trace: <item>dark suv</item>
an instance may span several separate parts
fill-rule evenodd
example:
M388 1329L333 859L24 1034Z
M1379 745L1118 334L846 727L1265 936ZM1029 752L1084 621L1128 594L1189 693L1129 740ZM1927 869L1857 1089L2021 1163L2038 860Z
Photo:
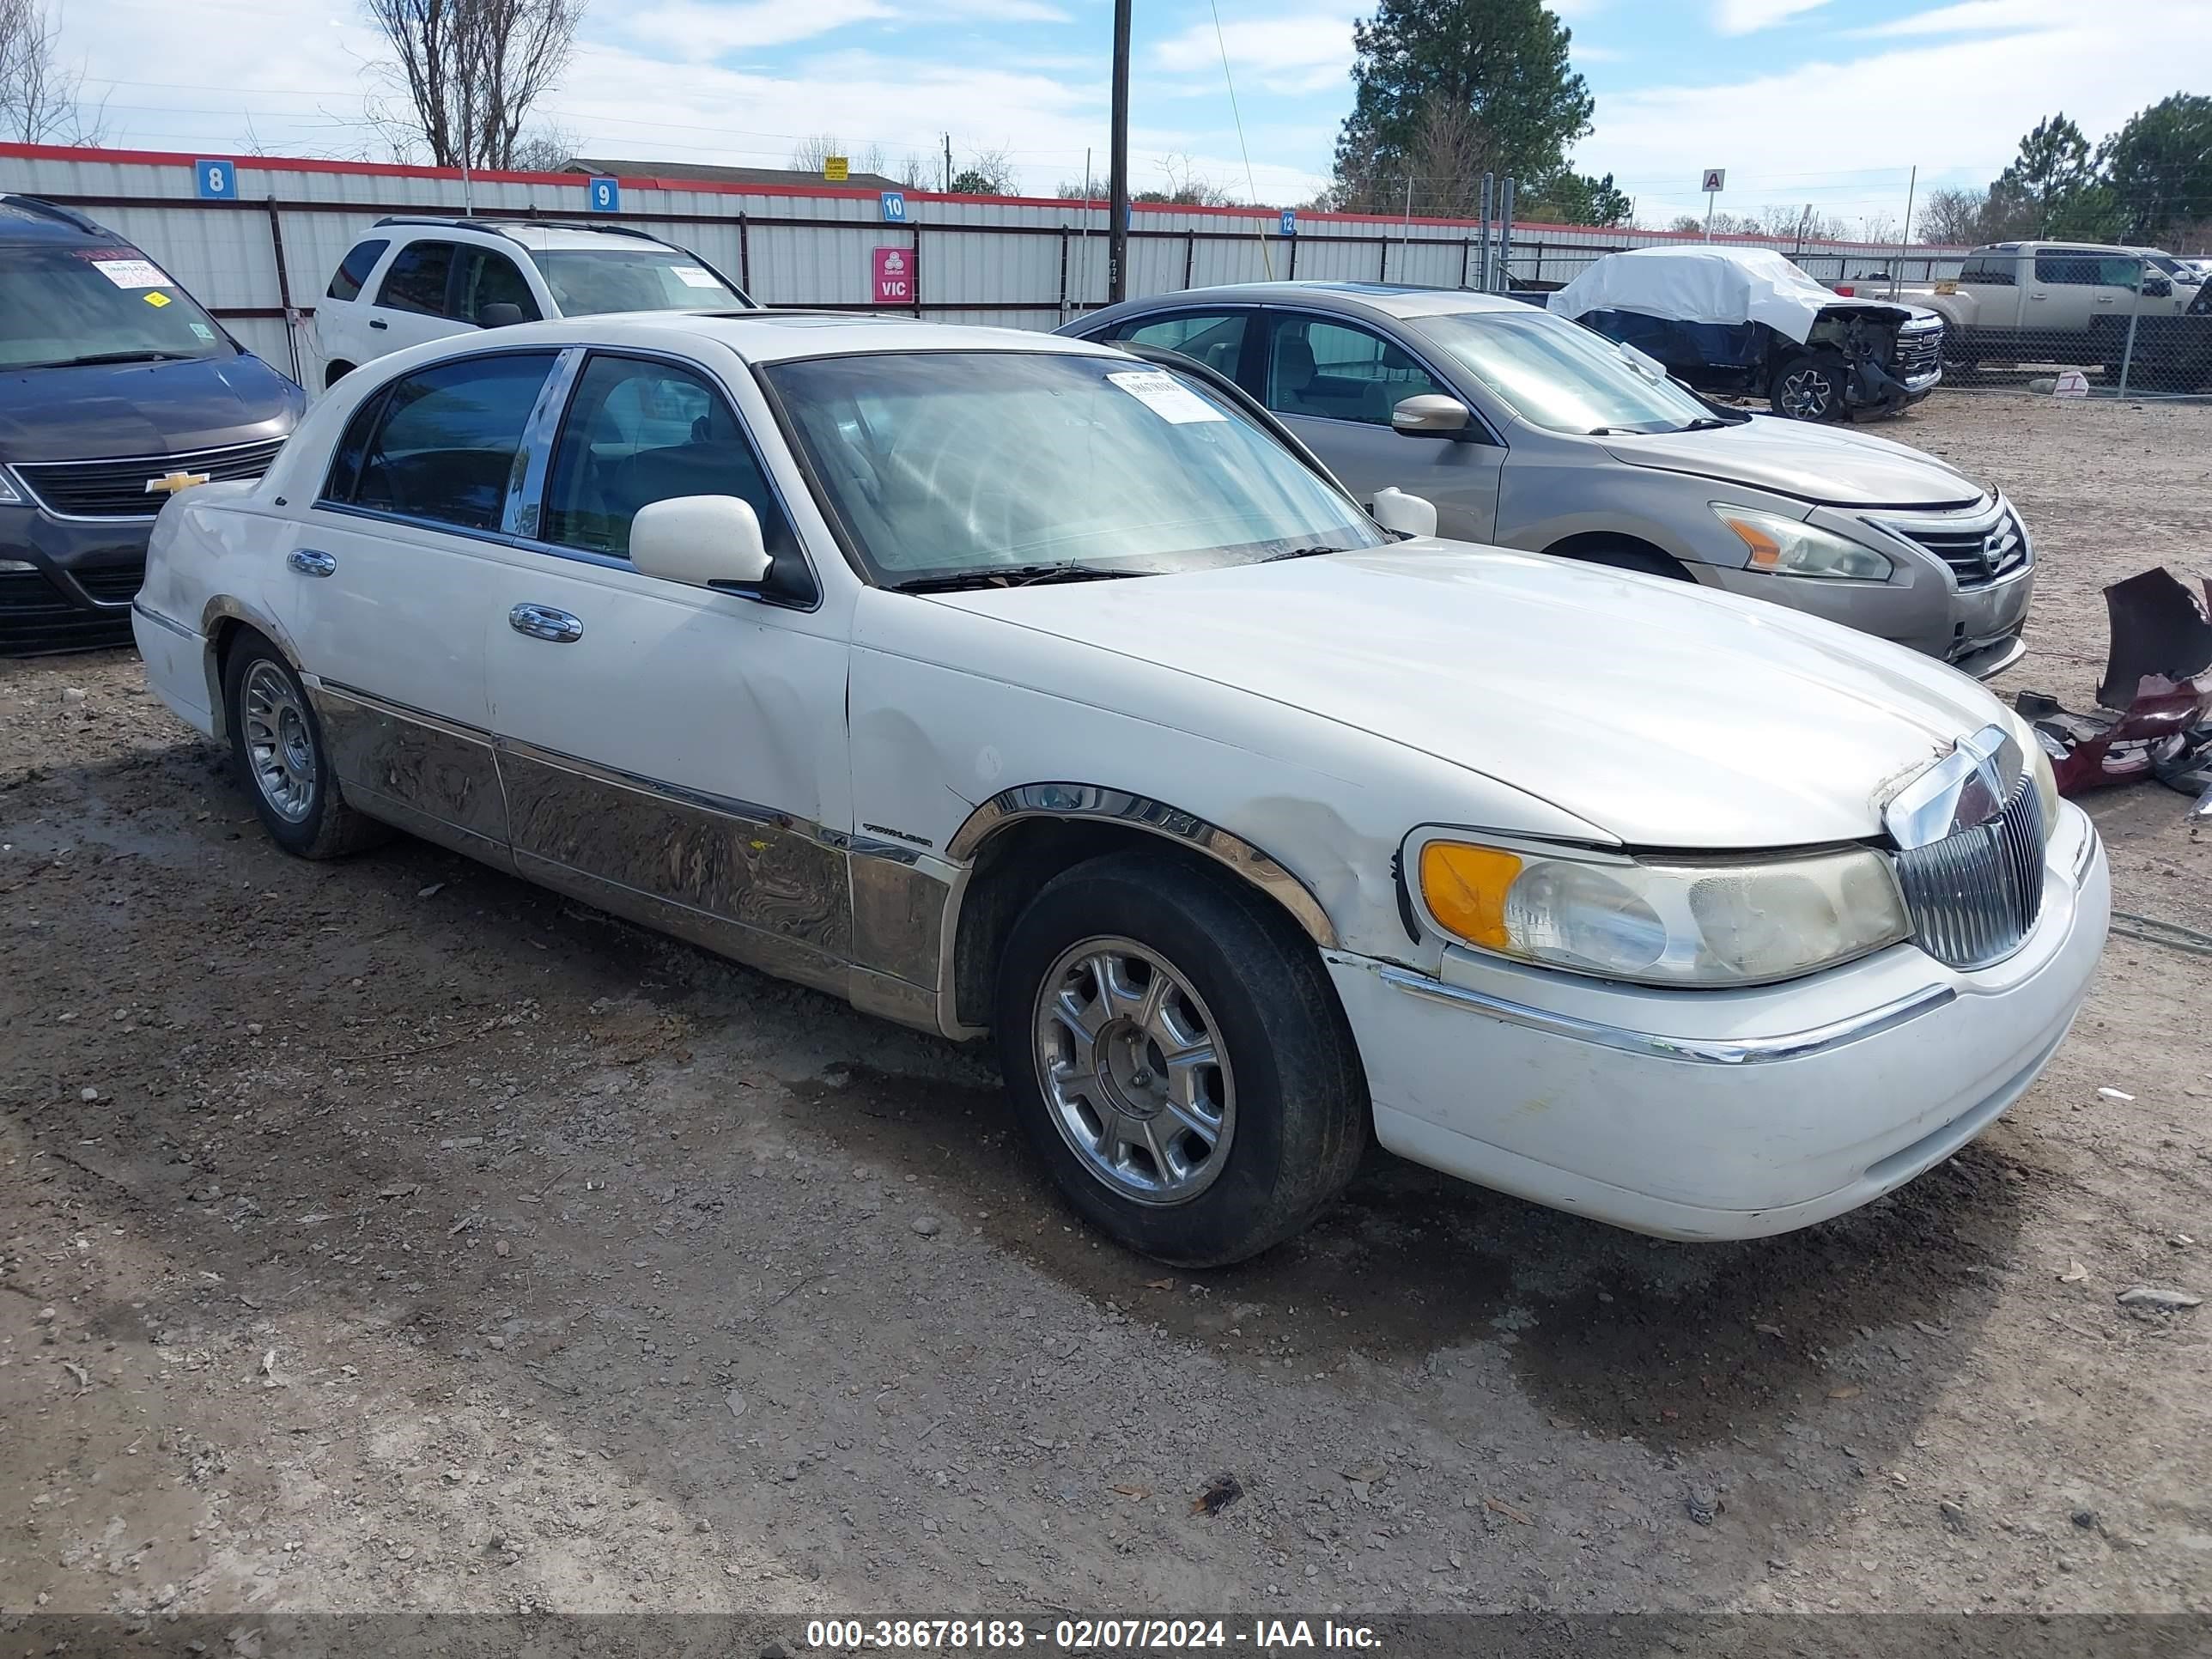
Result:
M148 536L158 509L177 491L203 481L258 477L300 418L306 396L296 383L248 353L143 252L82 214L33 198L0 196L0 653L14 654L129 643L131 603L143 575Z

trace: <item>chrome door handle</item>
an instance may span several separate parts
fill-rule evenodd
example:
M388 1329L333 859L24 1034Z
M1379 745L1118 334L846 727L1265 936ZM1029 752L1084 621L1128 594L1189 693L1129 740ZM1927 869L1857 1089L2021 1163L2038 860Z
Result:
M303 574L316 577L327 577L334 574L337 565L334 556L320 550L302 548L292 550L287 556L287 562L291 568Z
M526 603L515 605L509 612L509 626L527 636L554 642L573 642L581 638L585 629L581 620L572 614L550 606Z

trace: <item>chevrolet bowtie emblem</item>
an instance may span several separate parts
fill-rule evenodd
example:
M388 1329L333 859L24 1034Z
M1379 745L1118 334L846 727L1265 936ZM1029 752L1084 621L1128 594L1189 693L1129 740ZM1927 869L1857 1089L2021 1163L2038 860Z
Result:
M172 495L186 489L210 482L210 475L204 472L190 472L179 471L146 480L143 492Z

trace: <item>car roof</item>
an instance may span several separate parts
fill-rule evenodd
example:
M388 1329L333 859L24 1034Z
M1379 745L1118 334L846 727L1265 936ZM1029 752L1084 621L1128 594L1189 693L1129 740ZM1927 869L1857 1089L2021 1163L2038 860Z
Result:
M26 195L0 195L0 243L24 244L92 245L114 246L129 245L127 239L74 210Z
M407 216L383 217L364 237L381 236L388 240L392 232L406 231L419 238L464 232L510 242L533 252L570 249L597 249L628 246L675 251L672 245L634 227L600 226L569 222L550 222L479 216Z
M1382 315L1399 319L1480 312L1524 312L1527 304L1504 295L1464 289L1376 283L1285 280L1190 289L1127 302L1128 310L1190 307L1194 303L1301 304L1311 308Z
M907 317L818 311L708 311L614 313L514 325L496 331L500 345L659 345L721 346L750 365L818 356L938 351L993 351L1121 356L1110 347L1028 330L932 322ZM461 339L480 348L485 337L472 332Z

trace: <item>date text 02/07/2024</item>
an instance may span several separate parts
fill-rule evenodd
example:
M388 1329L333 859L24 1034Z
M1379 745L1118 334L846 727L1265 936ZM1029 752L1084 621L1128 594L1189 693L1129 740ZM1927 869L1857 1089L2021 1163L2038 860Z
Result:
M1308 1649L1376 1650L1380 1641L1370 1626L1297 1619L1254 1619L1247 1627L1235 1627L1223 1619L1060 1619L1049 1628L1031 1628L1020 1619L835 1620L811 1621L805 1632L808 1649L830 1650L983 1651L1049 1645L1063 1651L1081 1652L1239 1648L1261 1654Z

